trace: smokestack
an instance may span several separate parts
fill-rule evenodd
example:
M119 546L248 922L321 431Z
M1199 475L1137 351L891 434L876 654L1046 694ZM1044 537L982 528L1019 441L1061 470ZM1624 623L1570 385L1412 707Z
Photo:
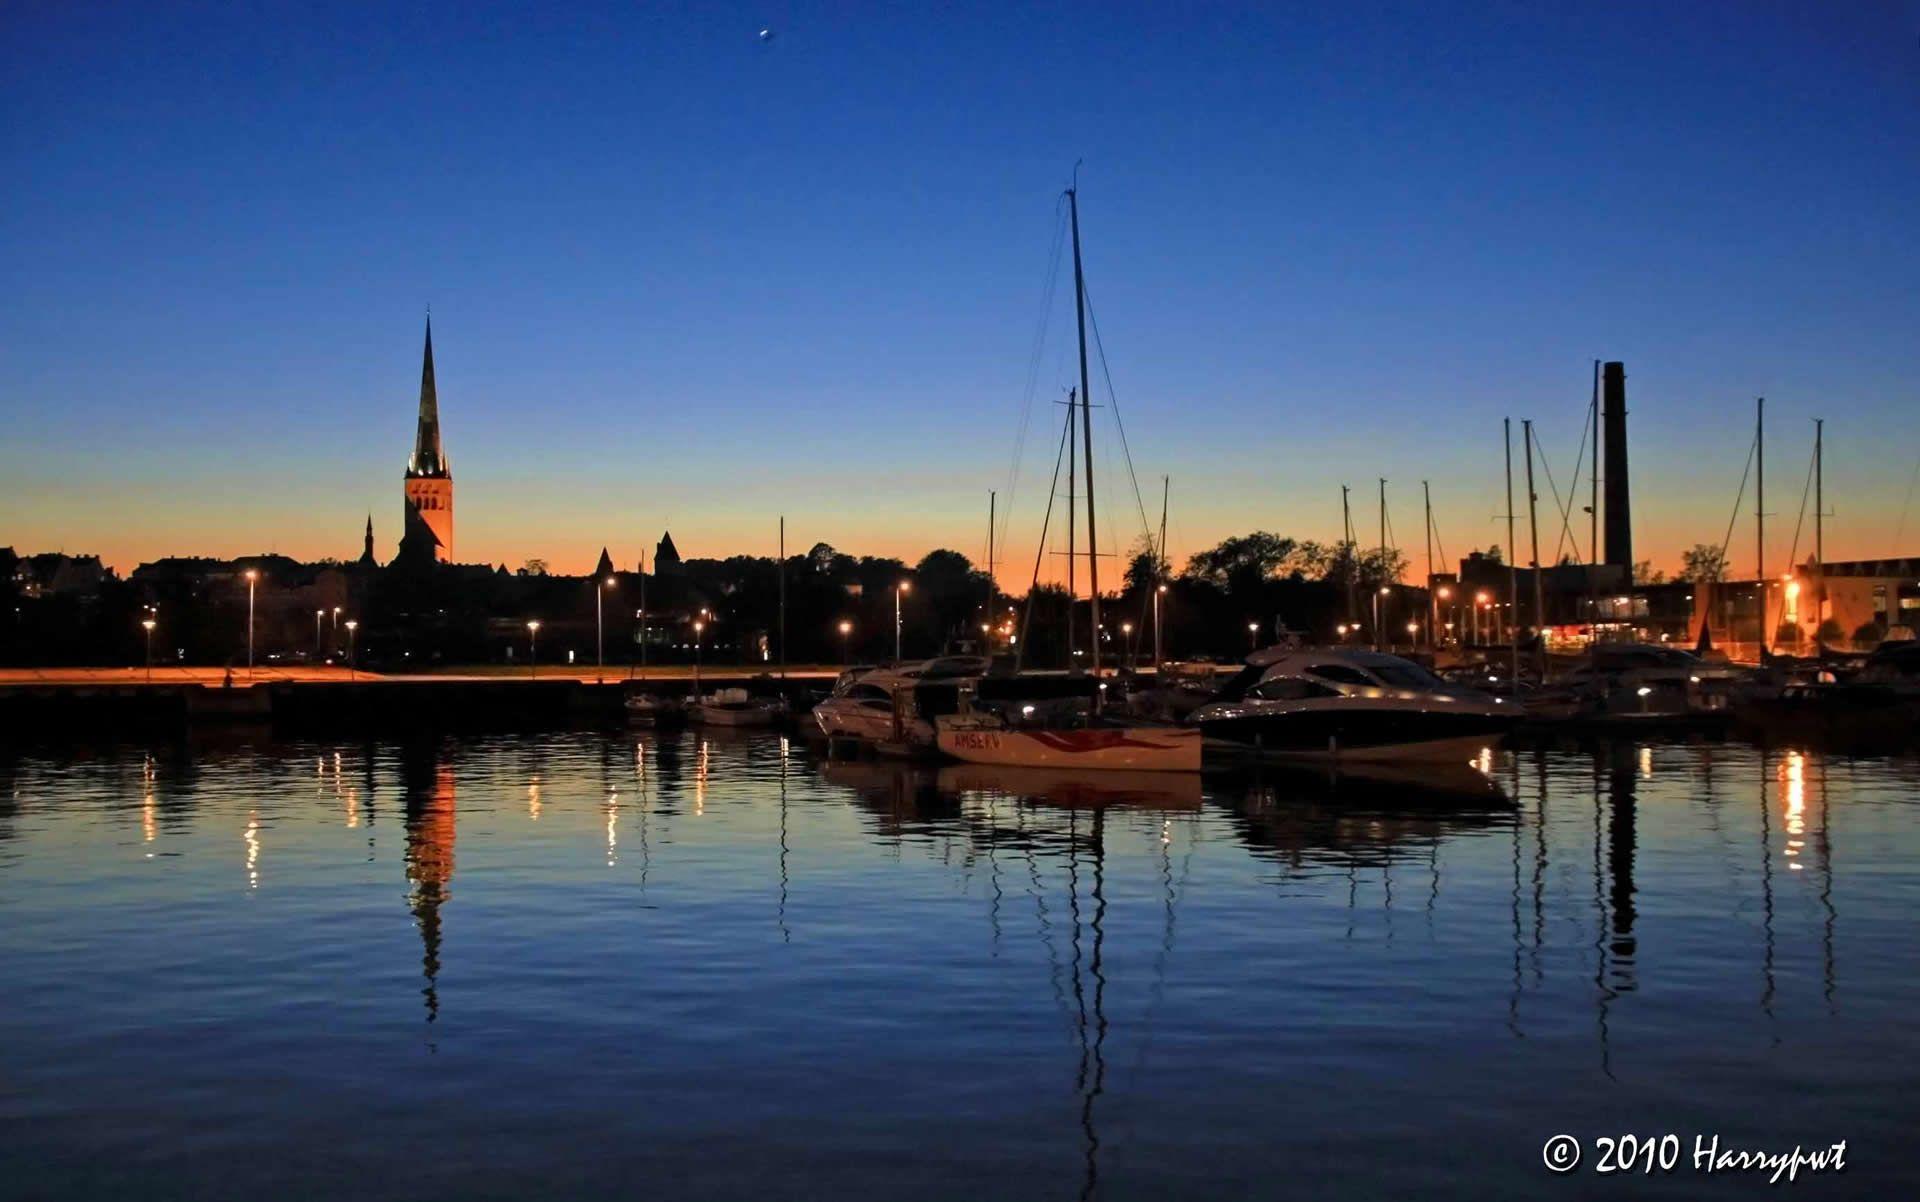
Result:
M1602 392L1604 433L1604 481L1605 563L1632 570L1632 549L1630 491L1627 444L1624 363L1610 362L1603 366Z

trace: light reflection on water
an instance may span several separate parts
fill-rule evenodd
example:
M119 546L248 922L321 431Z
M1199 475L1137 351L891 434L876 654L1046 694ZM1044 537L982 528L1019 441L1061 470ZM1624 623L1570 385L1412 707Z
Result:
M5 1196L347 1192L363 1197L604 1195L610 1183L673 1180L687 1196L786 1196L797 1179L836 1196L1120 1198L1284 1192L1306 1165L1352 1194L1530 1195L1543 1188L1538 1146L1551 1133L1706 1133L1767 1147L1851 1140L1861 1187L1914 1178L1897 1160L1920 1043L1910 937L1920 886L1916 764L1734 746L1620 745L1489 754L1474 769L1357 781L1299 772L1230 780L1109 778L819 759L779 735L582 733L402 744L235 742L0 757L0 1127L9 1134ZM1644 1193L1688 1193L1685 1175L1635 1182Z

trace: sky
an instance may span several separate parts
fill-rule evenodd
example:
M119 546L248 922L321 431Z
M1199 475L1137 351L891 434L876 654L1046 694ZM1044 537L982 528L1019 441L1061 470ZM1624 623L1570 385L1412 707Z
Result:
M1673 570L1684 547L1726 539L1750 443L1754 397L1767 397L1768 554L1777 570L1793 547L1816 417L1826 419L1827 558L1918 554L1920 239L1920 4L755 5L6 5L0 38L0 545L101 555L121 571L166 554L356 556L369 512L384 557L397 539L429 306L460 560L588 571L602 546L630 568L667 528L684 556L773 553L782 515L789 545L913 559L940 545L985 558L990 490L998 493L1001 583L1018 591L1032 572L1065 391L1076 380L1070 259L1054 266L1063 194L1077 168L1086 277L1104 355L1093 358L1099 546L1121 554L1158 515L1165 476L1173 559L1255 528L1328 541L1340 536L1340 484L1352 484L1362 541L1378 539L1377 480L1385 476L1393 538L1424 571L1422 480L1446 556L1506 540L1501 419L1537 423L1542 559L1564 548L1554 493L1571 489L1596 358L1626 362L1637 555ZM1751 491L1731 541L1736 576L1754 562Z

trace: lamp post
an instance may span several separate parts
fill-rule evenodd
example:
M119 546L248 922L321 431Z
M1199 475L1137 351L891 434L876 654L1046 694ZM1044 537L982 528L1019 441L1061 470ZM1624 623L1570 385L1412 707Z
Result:
M350 620L345 623L348 634L349 644L349 668L350 680L355 679L356 654L356 634L358 624L357 620Z
M1374 643L1376 650L1380 649L1384 632L1382 624L1382 599L1390 595L1390 587L1383 585L1376 592L1374 599L1373 626L1375 634Z
M910 590L911 585L910 581L902 580L897 585L895 591L895 622L896 646L895 663L901 662L902 657L902 619L901 600L904 593Z
M315 609L315 662L318 663L323 656L324 644L323 640L322 625L325 614L325 609Z
M615 579L610 576L605 578L600 589L596 589L596 635L597 657L597 678L600 683L604 683L604 646L603 601L605 590L610 589L615 585Z
M1440 611L1438 603L1450 601L1452 595L1451 588L1447 586L1442 586L1436 591L1434 603L1429 607L1428 622L1428 640L1430 648L1434 646L1437 641L1434 627ZM1448 623L1449 630L1452 625Z
M248 583L249 597L247 631L247 665L249 679L253 676L254 661L255 594L259 571L253 569L248 569L245 574Z
M1409 644L1410 648L1416 644L1419 625L1417 621L1409 621L1406 628L1409 635Z
M1122 622L1123 641L1126 645L1126 652L1127 658L1126 662L1127 670L1131 673L1134 666L1134 645L1132 640L1133 628L1131 622Z
M1258 622L1249 622L1247 627L1250 637L1250 652L1258 651L1257 640L1259 626Z
M537 633L541 623L537 620L528 620L527 627L529 632L530 648L529 669L530 679L537 678Z
M332 645L337 650L339 639L340 618L344 608L336 605L332 610Z
M1473 640L1478 645L1484 645L1485 637L1482 612L1488 603L1489 599L1488 593L1483 590L1476 594L1473 612Z
M694 687L695 694L698 695L701 685L701 666L703 635L706 623L702 620L697 620L692 624L696 638L696 655L695 660Z
M842 644L842 660L843 666L850 664L849 642L852 625L850 621L842 619L838 624L838 630Z
M157 623L152 617L142 620L141 624L145 633L145 675L147 683L151 684L152 654L152 636Z

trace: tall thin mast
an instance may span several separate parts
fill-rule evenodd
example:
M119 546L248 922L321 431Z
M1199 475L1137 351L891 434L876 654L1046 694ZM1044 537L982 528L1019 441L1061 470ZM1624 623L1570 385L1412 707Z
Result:
M1429 481L1422 480L1425 517L1427 607L1426 622L1427 644L1430 651L1434 648L1434 624L1436 608L1436 600L1434 595L1433 528Z
M1076 461L1077 457L1076 410L1077 391L1070 388L1066 419L1068 483L1067 503L1067 619L1065 644L1068 669L1073 667L1076 590L1075 583L1076 559Z
M1343 517L1343 537L1346 547L1346 567L1347 619L1349 627L1357 623L1357 600L1356 595L1357 555L1349 501L1350 487L1343 484L1341 488Z
M1823 459L1823 419L1815 419L1816 431L1815 460L1815 513L1816 611L1815 615L1816 633L1816 646L1820 645L1818 629L1825 622L1824 544Z
M1599 538L1600 508L1600 404L1601 360L1594 360L1593 365L1591 412L1592 424L1590 520L1590 559L1587 574L1589 643L1597 642L1598 600L1596 570L1601 561Z
M1755 445L1756 467L1756 577L1759 599L1759 629L1758 636L1763 660L1768 650L1769 634L1766 603L1768 590L1768 583L1765 566L1764 541L1764 397L1757 397L1756 402L1756 422Z
M1164 580L1171 567L1166 555L1166 538L1168 503L1170 491L1170 476L1163 475L1163 503L1154 576L1154 659L1156 679L1159 678L1163 657L1162 628L1160 590L1164 586Z
M1544 629L1544 613L1542 568L1539 558L1539 545L1537 525L1537 500L1533 469L1533 436L1531 428L1531 419L1523 420L1523 439L1526 445L1526 468L1532 567L1533 571L1533 598L1534 602L1533 625L1536 630Z
M997 492L990 490L989 524L987 550L987 570L988 584L986 601L983 610L983 622L987 624L989 636L994 619L994 610L997 593L997 579L994 573L995 532ZM991 637L986 640L987 648L991 649Z
M1374 590L1374 642L1376 650L1391 643L1385 636L1382 605L1380 599L1385 588L1385 573L1387 568L1386 539L1386 498L1385 494L1386 478L1379 478L1379 566L1383 574L1381 585Z
M779 608L778 612L779 664L781 677L784 679L786 673L787 653L786 618L786 585L785 574L786 558L784 548L784 514L779 518L778 577L778 586Z
M1591 410L1592 430L1592 465L1590 474L1591 494L1589 511L1590 517L1590 562L1595 565L1601 562L1599 538L1600 506L1600 397L1601 361L1596 359L1593 363L1593 376Z
M1077 209L1077 187L1068 189L1074 257L1080 383L1086 480L1092 657L1091 666L1097 676L1100 670L1100 604L1097 567L1097 530L1095 516L1094 464L1091 431L1091 411L1085 323L1085 292Z
M1508 560L1510 572L1508 608L1510 612L1508 630L1511 652L1512 669L1511 684L1517 695L1519 684L1519 651L1517 633L1517 553L1515 531L1515 515L1512 502L1511 418L1505 418L1503 422L1503 441L1505 454L1506 494L1506 513L1508 536Z

